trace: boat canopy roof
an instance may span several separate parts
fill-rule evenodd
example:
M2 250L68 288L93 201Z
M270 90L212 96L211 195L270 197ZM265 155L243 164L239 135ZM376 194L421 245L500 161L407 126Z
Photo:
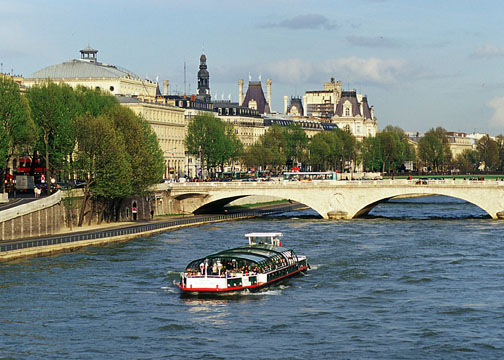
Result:
M222 259L233 260L233 259L240 260L246 260L259 265L272 262L276 259L283 258L287 260L285 254L288 253L293 253L293 251L287 248L268 245L255 245L253 246L245 246L226 250L212 254L200 259L192 261L189 267L194 266L206 260Z

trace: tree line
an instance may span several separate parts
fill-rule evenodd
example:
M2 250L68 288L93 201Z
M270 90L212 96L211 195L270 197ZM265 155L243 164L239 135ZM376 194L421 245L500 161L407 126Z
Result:
M19 86L7 77L0 77L0 175L3 191L5 191L5 180L9 158L28 155L34 159L41 159L41 163L46 169L45 176L48 182L52 177L62 181L84 181L84 197L78 221L79 227L83 222L87 203L91 200L94 211L99 217L99 223L103 220L112 220L112 216L117 216L122 200L131 195L139 195L145 193L150 185L157 183L162 179L164 172L164 164L163 155L156 137L148 122L120 104L116 98L99 90L79 86L75 89L65 84L58 84L48 81L27 89L25 96L21 95ZM49 185L46 190L52 191Z
M202 167L208 170L215 167L233 166L237 162L249 168L268 170L274 173L280 173L284 170L301 164L304 169L309 168L313 171L335 171L344 172L361 165L364 171L388 173L395 173L405 171L405 163L410 162L418 171L426 168L430 171L459 171L463 173L473 173L482 168L486 171L504 171L504 136L500 135L494 140L487 135L476 141L476 150L466 149L454 158L450 149L449 137L446 130L441 127L432 128L420 138L416 147L400 127L387 126L374 137L367 137L360 141L355 138L349 129L336 129L317 133L310 140L300 125L293 123L287 126L273 125L252 145L245 149L234 130L232 124L227 124L210 114L203 114L195 117L190 121L185 143L189 153L201 159Z

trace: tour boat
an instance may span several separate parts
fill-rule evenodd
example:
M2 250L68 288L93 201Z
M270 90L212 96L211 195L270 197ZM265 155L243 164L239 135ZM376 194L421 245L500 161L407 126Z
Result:
M178 286L183 292L210 293L250 290L257 290L286 278L306 271L309 267L306 256L298 255L290 248L283 246L280 239L283 235L280 231L270 233L249 233L244 236L248 238L248 245L226 250L192 261L181 274L181 278Z

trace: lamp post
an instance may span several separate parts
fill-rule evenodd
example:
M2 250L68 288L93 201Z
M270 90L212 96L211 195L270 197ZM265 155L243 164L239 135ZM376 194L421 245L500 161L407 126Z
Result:
M199 159L198 157L199 162L199 166L198 177L201 182L202 174L202 154L201 145L199 148Z

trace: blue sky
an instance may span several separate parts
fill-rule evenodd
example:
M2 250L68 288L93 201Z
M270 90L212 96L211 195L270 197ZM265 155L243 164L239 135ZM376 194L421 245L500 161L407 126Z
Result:
M103 62L121 66L149 79L170 80L171 92L184 92L184 61L186 65L187 92L195 92L199 58L203 49L206 54L212 95L238 101L238 78L247 81L250 72L253 80L272 78L273 110L283 111L283 96L302 96L306 90L322 89L323 83L332 77L343 82L343 89L354 89L367 95L370 104L374 105L380 130L387 125L399 126L408 131L425 131L440 125L450 131L504 133L504 27L503 23L504 5L503 1L473 0L356 0L350 1L328 0L264 0L246 1L216 0L198 1L144 0L140 1L94 0L81 1L49 0L0 1L0 60L4 71L27 76L43 67L80 57L78 51L89 44L99 50L98 59Z

